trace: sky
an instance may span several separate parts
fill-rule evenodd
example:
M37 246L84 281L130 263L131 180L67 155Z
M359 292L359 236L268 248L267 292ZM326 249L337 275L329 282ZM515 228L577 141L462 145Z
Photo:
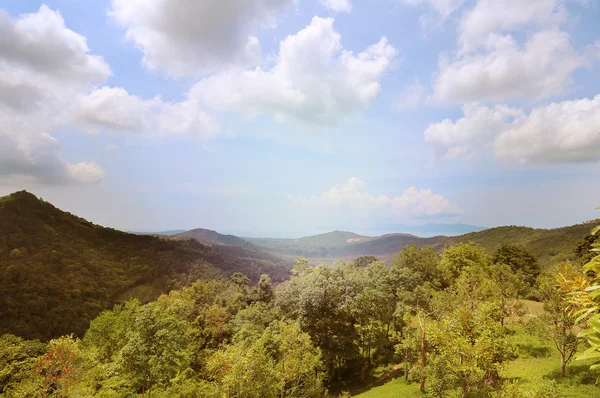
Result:
M295 237L338 229L374 235L423 224L520 225L548 228L583 222L600 216L594 210L600 199L600 0L210 0L168 0L54 1L4 0L0 5L0 195L26 189L61 208L99 224L129 231L156 231L204 228L246 236Z

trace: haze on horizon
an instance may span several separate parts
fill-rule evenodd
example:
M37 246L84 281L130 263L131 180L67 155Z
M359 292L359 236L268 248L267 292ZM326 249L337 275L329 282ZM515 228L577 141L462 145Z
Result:
M546 228L575 224L596 218L596 199L600 194L600 24L599 1L539 0L509 0L503 7L493 0L315 0L276 0L245 5L233 0L207 0L197 3L181 0L118 0L93 2L5 0L0 7L0 196L24 189L95 223L129 231L158 231L203 228L244 236L296 237L336 230L347 230L368 235L407 231L423 224L463 224L487 227L512 224Z

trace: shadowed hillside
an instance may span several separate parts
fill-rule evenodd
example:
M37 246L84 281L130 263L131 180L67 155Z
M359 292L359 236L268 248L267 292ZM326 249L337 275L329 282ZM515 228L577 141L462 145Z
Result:
M88 322L101 311L128 297L137 297L146 302L175 287L180 287L200 278L214 278L225 277L237 271L243 272L254 281L258 280L261 273L268 273L275 282L287 278L288 270L278 264L251 256L244 252L221 250L204 245L192 240L183 241L167 240L152 236L131 234L99 226L59 209L27 192L23 191L0 198L0 334L8 332L28 338L46 339L73 332L80 335L88 326Z
M181 240L194 239L201 243L213 246L214 245L220 245L239 246L253 249L254 245L246 240L233 235L226 235L207 229L198 228L188 231L178 233L171 236L172 239Z

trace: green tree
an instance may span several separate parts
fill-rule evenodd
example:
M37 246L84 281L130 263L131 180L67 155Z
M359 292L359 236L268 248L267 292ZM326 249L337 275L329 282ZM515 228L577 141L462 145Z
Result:
M342 262L338 262L332 266L320 265L316 267L304 266L294 268L295 274L287 281L278 286L276 297L276 303L281 308L285 315L298 320L302 330L308 333L315 345L321 349L323 357L329 376L333 376L336 370L341 371L343 367L360 358L360 354L355 343L359 339L355 328L356 318L353 309L353 298L359 289L356 279L349 277L348 271L355 268Z
M518 299L520 287L522 286L522 280L519 274L515 273L509 266L503 263L493 264L489 269L490 279L494 287L492 290L493 298L499 305L501 313L501 324L504 325L507 317L515 316L524 314L525 310L522 302Z
M577 246L574 251L581 264L584 265L590 262L597 254L593 251L594 245L598 243L598 234L586 234L579 242Z
M309 336L301 330L297 323L282 321L274 321L262 334L258 339L236 339L237 343L226 346L215 353L208 363L208 370L226 396L233 397L256 398L297 397L322 397L325 392L322 383L321 363L319 350L313 346Z
M153 386L157 384L166 384L189 366L187 325L183 322L167 315L153 303L145 306L139 311L132 326L126 337L126 343L119 352L116 361L117 365L129 379L134 387L141 391L151 391Z
M578 340L574 330L576 320L576 316L568 309L568 305L570 297L568 292L561 288L556 281L556 274L545 274L540 277L538 294L543 304L544 311L537 319L532 322L531 326L534 332L541 337L551 341L559 352L561 357L560 367L562 376L566 375L566 366L578 349ZM575 274L575 270L568 264L564 264L561 275L566 276Z
M273 301L274 297L274 292L272 287L271 278L267 275L262 275L258 283L256 291L257 296L257 300L264 303L269 303Z
M600 242L594 242L590 250L596 255L584 266L584 270L589 277L584 277L580 275L569 275L559 274L557 281L563 291L571 294L571 298L566 309L578 317L575 322L585 321L584 328L577 336L586 339L590 347L581 355L576 359L593 359L598 360L600 356L600 306L598 303L600 300L600 254ZM592 370L600 369L600 362L596 361L590 368ZM597 226L592 230L591 235L597 235L600 231L600 226ZM600 381L600 376L596 381Z
M500 324L498 313L494 306L483 305L473 310L467 307L460 307L436 322L431 322L428 326L429 340L434 353L429 362L429 366L431 377L431 392L436 396L444 396L445 392L458 387L461 391L461 397L466 398L473 389L483 390L491 386L495 387L499 385L498 369L503 362L515 357L515 350L507 341L504 327Z
M98 316L90 322L90 326L83 338L82 342L84 348L93 352L101 363L106 363L110 362L114 359L114 355L120 351L127 342L127 334L132 328L136 317L141 307L140 303L137 299L133 299L126 302L127 303L117 305L111 310L104 311Z
M361 256L357 258L353 261L354 266L361 268L361 267L365 267L371 264L371 263L379 261L375 256Z
M504 264L509 265L513 272L517 274L531 287L534 285L537 277L540 273L539 265L536 258L522 246L518 245L507 244L505 243L499 248L495 252L492 260L494 264Z
M404 290L413 290L416 286L428 283L438 289L441 285L441 276L439 270L440 259L431 246L422 246L410 245L403 248L392 261L392 271L398 288Z
M451 286L460 275L463 270L472 267L481 265L485 266L489 265L490 261L489 257L485 251L472 243L465 243L448 247L443 251L439 267L443 281L443 286Z
M346 270L348 278L352 278L357 289L356 293L352 298L351 310L356 320L355 327L358 337L358 343L363 361L363 365L361 369L361 380L363 380L367 371L373 364L373 351L376 353L380 362L387 362L392 359L394 352L393 345L390 340L391 329L394 317L396 298L392 276L389 268L382 262L374 262L361 268L353 265Z
M7 334L0 336L0 396L13 397L34 397L38 396L43 387L43 381L41 376L37 375L34 371L36 367L36 358L44 354L46 350L46 345L38 341L28 341L14 335Z

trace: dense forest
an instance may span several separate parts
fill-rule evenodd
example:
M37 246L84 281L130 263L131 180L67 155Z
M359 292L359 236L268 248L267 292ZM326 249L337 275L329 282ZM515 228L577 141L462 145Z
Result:
M597 235L586 233L571 248L572 262L541 263L525 246L501 242L493 252L473 242L448 245L442 250L429 246L405 245L389 265L373 256L361 256L352 261L337 261L332 265L312 264L306 259L298 258L289 278L273 279L259 268L242 270L215 259L214 249L194 241L177 241L128 234L97 226L57 209L29 194L21 192L2 199L1 282L0 397L244 397L407 396L517 398L596 397L600 392L595 385L596 358L600 358L600 314L598 309L600 261L592 252L599 249ZM528 374L539 372L543 363L555 373L531 383ZM581 365L571 365L578 358Z
M234 247L209 247L192 240L182 241L166 240L151 236L130 234L96 225L59 209L23 190L0 199L0 333L10 332L28 338L48 339L71 333L82 336L92 319L102 311L128 298L137 298L146 303L174 288L183 287L200 278L207 279L227 276L240 270L256 283L263 273L269 274L275 281L282 281L289 276L289 267L282 261L265 253Z

